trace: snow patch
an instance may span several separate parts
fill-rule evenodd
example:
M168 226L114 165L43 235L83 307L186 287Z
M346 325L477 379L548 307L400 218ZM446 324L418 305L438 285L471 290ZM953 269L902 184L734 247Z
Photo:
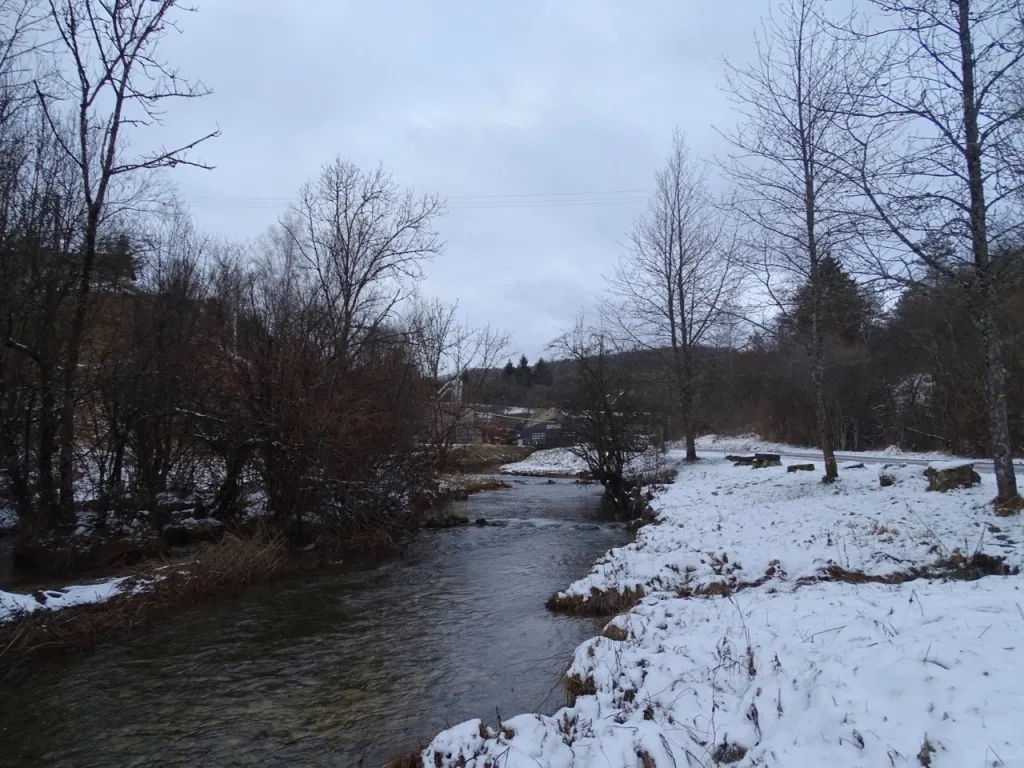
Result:
M0 591L0 621L8 621L39 610L58 610L73 606L104 602L121 593L130 586L127 582L131 582L133 590L135 582L128 577L121 577L87 585L75 585L56 590L46 590L28 594Z

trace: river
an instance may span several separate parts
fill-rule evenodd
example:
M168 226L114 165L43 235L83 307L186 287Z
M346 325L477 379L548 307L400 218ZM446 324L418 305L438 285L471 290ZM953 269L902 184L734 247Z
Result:
M598 489L569 482L514 477L512 489L481 494L451 505L452 513L504 522L503 526L472 527L421 533L402 555L292 576L248 589L238 597L205 603L132 640L42 664L20 679L0 683L0 766L342 766L376 766L417 746L447 726L475 716L490 723L523 712L553 712L565 702L559 678L575 646L600 630L597 621L552 615L543 606L548 595L583 575L602 553L629 540L624 526L602 520Z

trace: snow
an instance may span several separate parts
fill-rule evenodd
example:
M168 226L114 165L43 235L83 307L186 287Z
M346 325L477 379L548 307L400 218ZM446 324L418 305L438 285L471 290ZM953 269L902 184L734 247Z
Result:
M905 584L901 586L820 584L776 594L754 589L727 599L650 598L614 624L631 632L625 642L596 637L577 648L569 673L592 680L597 692L550 716L521 715L503 722L505 734L482 739L477 719L440 734L424 753L425 765L480 767L488 764L511 768L606 766L642 768L645 752L656 766L712 766L715 750L726 743L747 749L737 768L917 766L925 742L934 749L931 765L937 767L1024 765L1024 745L1018 725L1024 620L1017 607L1023 598L1020 577L993 577L974 582Z
M593 590L641 586L647 591L705 588L716 582L739 583L757 580L774 567L774 580L814 577L830 565L879 575L928 564L958 548L969 555L979 543L987 542L1013 566L1024 564L1020 546L993 539L987 524L995 521L989 501L995 496L994 478L983 476L981 486L942 494L927 493L928 482L922 466L888 467L882 471L896 476L898 483L883 489L875 472L851 470L832 486L820 483L820 473L734 467L726 461L706 461L683 468L679 479L652 503L660 518L658 525L642 527L635 542L607 553L587 576L568 587L564 594L587 597ZM1018 517L998 523L1014 542L1024 539L1024 529Z
M536 451L524 460L501 466L499 470L502 474L525 475L573 475L588 472L587 463L567 448L555 448ZM633 457L627 465L627 473L652 474L673 466L684 457L680 453L668 457L655 450L650 450Z
M744 452L802 453L819 450L816 446L797 446L768 441L755 434L749 434L737 436L727 436L711 434L696 438L697 451ZM952 458L951 454L939 451L925 452L907 452L896 446L890 446L882 450L870 451L840 451L841 456L854 456L866 458L909 458L921 460L943 460Z
M961 460L941 461L935 461L929 462L929 468L938 471L943 471L957 469L966 466L971 466L974 462L962 459Z
M798 446L768 441L755 434L732 436L709 434L696 438L697 451L734 452L770 452L784 454L803 454L821 450L816 446ZM896 446L890 446L882 450L864 451L840 451L836 453L840 458L853 457L868 459L904 459L918 461L964 461L947 452L938 451L924 452L914 452L906 451ZM991 462L988 458L973 458L974 462ZM1016 459L1015 464L1024 467L1024 460Z
M57 610L78 605L104 602L121 593L130 587L136 592L138 587L135 581L129 577L121 577L86 585L75 585L56 590L44 590L29 594L13 593L0 590L0 621L8 621L39 610Z
M574 474L587 471L587 467L585 461L565 448L556 448L536 451L524 460L501 466L499 472L507 474L517 474L521 475L554 473L563 474Z
M886 467L899 481L881 488L876 472L850 470L833 486L820 483L820 473L734 467L728 461L704 461L683 467L678 480L654 501L658 521L641 529L634 543L612 550L563 594L587 597L595 590L643 587L648 596L631 611L611 621L620 632L591 639L577 649L569 673L592 682L596 692L549 716L524 713L482 733L480 720L463 723L438 735L423 754L425 765L563 768L587 766L711 766L728 745L735 748L736 767L871 766L919 766L923 748L935 767L1024 765L1024 744L1016 721L1024 669L1024 576L991 576L975 581L914 580L898 585L817 581L831 565L881 576L980 550L1018 567L1024 562L1022 518L995 518L990 502L995 492L993 478L984 477L980 486L943 493L929 492L923 466Z

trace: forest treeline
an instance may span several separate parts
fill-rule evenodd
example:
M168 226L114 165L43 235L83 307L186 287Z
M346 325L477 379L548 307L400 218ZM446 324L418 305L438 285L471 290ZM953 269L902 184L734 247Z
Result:
M831 259L824 261L826 397L829 423L837 450L856 451L896 446L913 451L943 451L971 457L986 456L989 449L984 385L982 345L959 280L937 273L907 288L890 307L882 308L876 295ZM753 330L744 344L731 347L706 346L695 350L699 372L695 397L696 433L756 433L770 441L809 446L817 444L815 406L806 348L810 324L808 287L804 284L770 327ZM543 361L544 381L498 369L488 373L480 395L485 402L502 405L567 405L574 393L574 366L569 360ZM1006 360L1011 382L1024 377L1024 250L1001 254L1000 315L1010 339ZM682 439L684 430L671 394L665 394L664 371L670 349L623 351L619 346L613 356L647 386L645 410L656 412L670 439ZM1024 387L1012 387L1008 393L1013 445L1024 451ZM528 361L514 366L516 373L530 367Z

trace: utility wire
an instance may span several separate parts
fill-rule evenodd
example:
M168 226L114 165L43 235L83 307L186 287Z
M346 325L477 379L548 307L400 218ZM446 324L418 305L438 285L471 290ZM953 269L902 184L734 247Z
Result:
M652 190L617 190L604 192L557 192L455 196L445 199L445 207L452 210L473 209L512 209L616 205L629 205L646 202L647 196ZM282 208L294 202L292 198L229 196L217 197L203 196L186 198L186 202L196 207L207 208Z

